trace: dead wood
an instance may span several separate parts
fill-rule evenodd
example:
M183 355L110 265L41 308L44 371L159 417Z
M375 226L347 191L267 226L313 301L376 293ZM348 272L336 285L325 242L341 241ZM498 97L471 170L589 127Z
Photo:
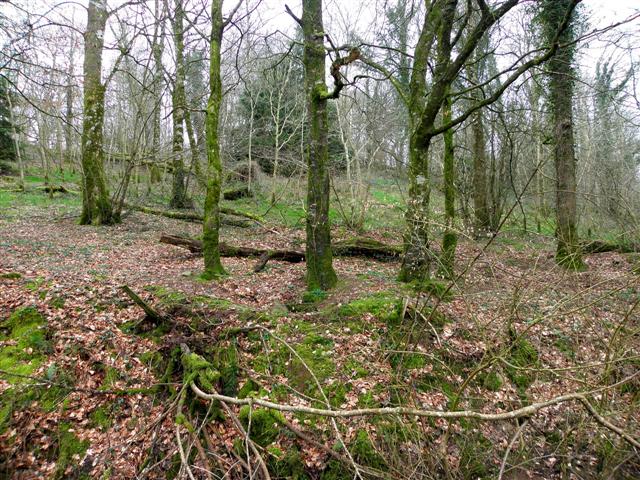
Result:
M146 302L139 297L128 285L124 285L120 287L128 297L145 312L146 316L142 323L145 321L150 321L158 325L166 321L167 319L166 317L153 308ZM140 324L136 325L139 326Z
M593 254L610 252L623 253L636 253L640 252L640 244L628 243L619 243L597 240L587 241L581 243L581 249L584 254Z
M126 203L126 208L148 214L162 216L169 218L181 220L198 223L202 223L204 219L203 215L193 211L181 211L157 209L149 207L127 204ZM247 228L251 226L251 222L241 219L233 218L227 215L221 215L221 224L243 228ZM236 215L234 212L229 215Z
M401 247L382 243L368 238L358 237L333 243L333 253L337 256L349 256L373 258L383 261L391 261L400 257ZM262 271L270 259L294 263L304 262L306 252L297 250L269 249L235 246L220 242L220 255L227 257L260 257L254 268L254 272ZM188 249L191 253L202 254L202 241L180 236L163 234L160 238L160 242Z

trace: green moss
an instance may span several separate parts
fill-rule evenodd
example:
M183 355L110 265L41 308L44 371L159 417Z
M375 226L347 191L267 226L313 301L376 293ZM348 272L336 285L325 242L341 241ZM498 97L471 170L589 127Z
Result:
M521 337L517 337L512 343L508 356L508 362L514 367L506 367L506 373L510 379L519 390L521 394L536 380L536 375L533 374L533 371L527 369L535 367L538 363L538 353L534 346L527 340ZM528 370L521 370L525 368Z
M316 303L326 299L327 295L326 291L319 289L312 289L304 292L302 299L303 303Z
M358 408L376 408L380 407L380 403L375 399L373 391L368 391L358 396L358 405L357 403Z
M238 398L255 397L260 390L260 386L255 382L249 378L245 383L238 392Z
M386 469L386 463L384 460L375 448L368 434L365 430L358 430L354 441L350 447L350 451L357 463L381 470Z
M199 387L209 391L213 391L220 377L219 371L215 369L213 365L203 357L194 353L191 353L182 355L182 364L184 371L184 379L185 383L192 381L196 381Z
M22 307L15 310L1 325L2 329L6 334L0 334L0 341L13 340L13 345L6 345L0 349L0 369L18 375L31 375L41 365L50 349L46 336L46 323L42 315L33 307ZM24 383L26 379L21 379L17 376L10 379L11 383Z
M247 404L239 410L238 417L246 431L249 430L250 438L258 444L264 447L274 442L280 433L283 417L279 412L261 408L255 409L251 409Z
M554 341L554 346L561 352L566 356L571 359L575 359L575 351L573 343L571 338L561 333L558 333Z
M113 424L113 420L111 417L111 409L110 404L106 406L101 406L97 408L92 412L90 416L91 422L94 427L99 428L104 431L108 429Z
M353 317L360 317L368 313L372 314L381 321L386 322L396 320L400 312L401 306L401 302L396 295L386 292L381 292L373 295L355 300L346 305L339 307L336 313L338 319L343 319Z
M335 365L330 357L333 349L325 345L318 344L314 345L302 344L295 347L298 356L291 355L288 367L287 369L285 365L285 373L291 384L295 388L309 395L313 396L317 394L317 386L313 377L315 376L321 384L335 372Z
M346 402L346 395L351 389L351 385L347 383L341 382L335 382L325 389L326 394L332 407L338 408Z
M54 297L49 301L49 305L53 308L59 309L64 307L65 303L65 299L63 297L57 296L55 297Z
M411 289L418 293L427 294L443 301L450 301L453 297L452 289L449 288L449 284L431 279L423 279L421 280L415 280L409 284Z
M105 369L105 375L99 390L110 390L114 388L116 384L121 378L120 372L115 368L108 365Z
M499 391L501 388L503 383L502 379L498 373L492 370L491 371L485 372L478 374L477 379L481 384L485 388L491 391Z
M23 276L20 273L16 272L7 272L5 273L0 273L0 279L19 279Z
M37 277L37 278L27 282L24 287L33 292L34 292L38 291L45 283L45 279L42 277Z
M238 354L235 339L228 345L216 349L213 358L214 363L217 367L220 374L220 380L221 384L220 392L225 395L234 396L238 393L238 384L240 371L238 361Z
M139 356L139 360L145 365L150 368L156 373L162 373L161 366L163 362L163 357L160 352L152 350L145 352Z
M71 425L67 423L60 423L58 431L58 449L59 453L53 478L57 480L65 478L72 478L65 472L69 466L73 469L78 470L78 463L82 458L90 444L87 440L82 441L77 438L71 430ZM77 470L73 478L88 478L87 476L79 477Z
M418 353L404 352L400 353L392 353L389 358L390 363L393 369L397 371L400 370L404 370L419 369L425 367L427 363L427 359L426 356Z
M370 374L370 371L363 365L359 362L352 358L346 360L344 366L344 370L346 374L350 377L361 378L365 377Z
M268 463L269 470L273 478L281 479L302 480L307 480L311 478L307 474L299 450L294 446L290 448L285 452L276 447L272 446L267 448L269 454Z

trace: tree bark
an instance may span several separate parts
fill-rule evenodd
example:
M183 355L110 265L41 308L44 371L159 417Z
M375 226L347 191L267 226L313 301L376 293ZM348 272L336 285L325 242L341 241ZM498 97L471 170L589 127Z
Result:
M556 260L558 264L574 270L584 269L577 231L576 162L574 147L573 118L573 98L574 92L573 77L575 72L573 66L575 47L572 42L575 36L574 29L570 25L558 40L569 45L558 50L548 63L549 71L549 88L553 120L554 148L554 155L556 175L556 229L557 245ZM543 17L548 41L554 41L553 32L557 31L558 27L571 7L571 0L546 0L543 6Z
M89 3L87 27L84 35L85 43L85 52L83 68L84 80L84 112L82 140L83 203L80 224L90 224L99 225L116 223L120 220L113 213L104 171L103 144L104 106L105 86L101 81L102 59L102 53L107 16L106 0L96 0Z
M445 212L445 231L443 235L442 246L442 253L440 263L440 274L446 278L452 278L454 272L455 254L458 238L454 227L455 215L455 169L454 146L454 132L452 127L444 133L444 156L443 160L444 178ZM443 109L443 123L450 122L452 117L452 103L450 97L446 97Z
M184 14L182 0L176 0L174 18L172 24L176 55L176 69L172 99L173 107L172 115L173 127L172 153L173 159L173 179L170 206L174 208L184 208L190 206L187 196L185 180L186 180L183 156L185 109L186 98L185 93L184 43L183 20Z
M212 27L210 41L210 94L207 106L206 117L207 164L206 179L206 194L204 208L203 237L204 270L203 277L210 279L218 277L226 273L220 260L219 236L220 222L220 211L219 206L222 178L222 168L218 132L220 107L222 102L221 57L221 45L224 26L222 16L222 0L213 0L211 10Z
M308 290L320 289L324 290L332 288L337 282L337 276L333 268L330 231L329 208L330 181L328 167L328 138L327 87L325 81L325 62L324 31L322 13L322 0L303 0L302 26L304 35L304 53L305 83L308 106L309 131L306 151L308 174L307 190L306 245L307 271L306 280Z
M473 144L473 197L476 234L490 230L491 222L489 212L487 195L488 191L487 182L487 164L486 145L483 121L483 112L480 110L474 114L472 122Z

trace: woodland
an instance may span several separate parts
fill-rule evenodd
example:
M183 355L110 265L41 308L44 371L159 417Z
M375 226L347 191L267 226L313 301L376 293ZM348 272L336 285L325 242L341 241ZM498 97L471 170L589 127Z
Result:
M290 0L0 0L0 479L293 479L297 480L380 479L640 479L640 8L634 0Z

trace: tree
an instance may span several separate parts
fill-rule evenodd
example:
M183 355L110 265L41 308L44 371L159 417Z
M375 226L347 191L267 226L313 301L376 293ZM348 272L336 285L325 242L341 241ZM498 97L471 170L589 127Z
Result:
M454 273L455 253L458 240L454 225L455 217L455 168L454 145L454 128L449 128L444 134L444 148L443 163L445 207L445 231L443 235L442 246L442 253L440 261L440 272L443 277L448 278L452 278ZM443 123L449 123L452 117L452 101L447 95L443 109Z
M582 261L577 229L576 170L576 159L574 147L573 103L573 94L575 69L573 65L575 53L576 23L576 16L571 6L572 0L545 0L542 5L540 16L544 39L550 44L557 43L561 46L547 64L549 83L549 99L553 121L554 159L556 174L556 231L557 245L556 260L558 264L573 269L581 269L585 267ZM559 26L566 21L568 15L570 19L566 28L558 35Z
M220 261L219 241L220 217L219 204L222 179L222 166L218 133L220 114L220 108L222 100L221 56L222 38L225 25L222 16L222 0L213 0L211 10L210 63L209 71L210 93L206 111L206 135L207 153L206 192L204 208L203 234L204 278L211 279L218 277L226 273Z
M183 154L185 111L186 107L185 84L184 39L184 30L183 21L184 13L182 0L175 0L174 17L172 23L175 48L175 57L176 67L172 98L173 108L172 112L173 128L172 153L173 167L173 179L170 206L174 208L183 208L188 207L190 203L187 197L185 172Z
M308 140L306 152L308 172L307 196L306 245L307 284L308 290L319 289L325 290L334 287L338 279L332 264L329 211L329 197L328 142L328 123L327 102L330 97L325 82L325 62L324 31L322 13L322 0L304 0L301 25L304 33L304 52L305 84L309 123Z
M0 175L5 170L9 171L10 167L9 163L15 161L17 157L16 139L14 137L14 133L15 127L12 120L11 104L9 96L11 93L9 89L7 80L2 76L0 76Z
M106 85L102 83L101 75L102 67L102 52L104 44L104 36L107 18L106 0L89 1L87 27L84 35L85 43L85 51L83 68L84 82L84 115L82 133L82 151L83 203L80 224L89 224L102 225L115 223L120 220L113 214L112 206L104 171L103 138L104 110L104 104Z
M554 54L559 44L554 43L543 52L535 56L531 54L520 57L521 61L505 70L506 77L490 94L481 100L474 102L449 122L439 122L440 112L451 87L459 77L460 72L480 46L483 36L512 9L518 4L518 0L507 0L492 8L485 1L468 2L463 7L458 0L429 0L414 52L408 89L404 87L398 76L377 62L365 58L365 63L384 74L392 82L407 108L410 133L409 148L409 191L406 214L406 231L404 237L404 255L399 277L402 282L429 278L432 253L429 247L430 196L429 151L434 138L467 119L478 110L497 101L505 90L530 68L542 64ZM469 95L469 88L458 92L451 92L452 100ZM572 10L580 0L570 0L564 8ZM556 26L561 33L567 25L565 21Z
M307 170L306 262L307 270L306 281L308 290L324 290L332 288L337 282L337 276L332 264L331 236L329 214L330 183L329 172L329 147L328 99L337 99L345 85L339 68L348 65L360 58L360 51L352 47L346 57L337 55L331 66L331 73L334 79L334 89L329 91L325 82L325 68L326 50L324 44L325 35L324 30L322 0L303 0L303 11L301 19L297 17L287 8L288 12L302 28L304 37L304 50L303 61L305 73L305 87L307 98L308 128L306 152Z

